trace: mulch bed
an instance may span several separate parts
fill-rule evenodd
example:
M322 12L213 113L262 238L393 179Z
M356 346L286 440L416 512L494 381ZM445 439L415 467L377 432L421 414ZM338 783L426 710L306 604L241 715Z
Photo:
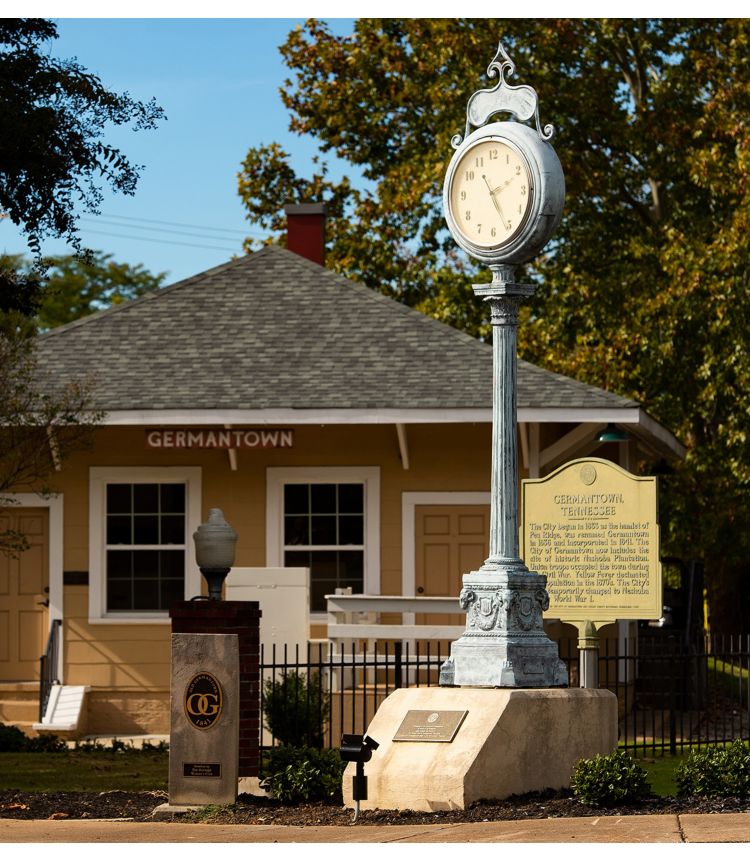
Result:
M362 811L357 822L361 824L438 824L609 815L750 812L750 800L728 799L715 800L697 799L654 798L635 805L603 809L582 805L566 792L549 792L519 796L500 802L479 802L469 809L428 813L407 811ZM76 792L38 793L4 790L0 794L0 818L34 819L110 819L149 820L154 809L168 800L167 794L161 791L143 792L114 791L99 793ZM324 803L285 805L268 798L241 795L235 805L228 807L209 807L197 813L175 816L171 820L221 824L264 824L310 826L331 825L350 826L354 813L338 804Z

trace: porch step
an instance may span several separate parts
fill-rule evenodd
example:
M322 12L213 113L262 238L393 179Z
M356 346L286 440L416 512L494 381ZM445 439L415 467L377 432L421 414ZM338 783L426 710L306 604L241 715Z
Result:
M74 732L78 730L84 707L86 693L90 690L90 686L82 686L60 685L56 684L52 686L45 714L41 722L33 723L33 729L39 732Z
M0 723L15 726L28 734L36 734L32 729L33 724L38 720L39 702L39 682L0 682Z

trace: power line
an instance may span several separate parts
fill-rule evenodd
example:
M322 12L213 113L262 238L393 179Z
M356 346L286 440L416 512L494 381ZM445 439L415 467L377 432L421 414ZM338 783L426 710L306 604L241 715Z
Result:
M131 236L92 229L87 227L84 232L100 235L108 236L123 239L128 239L141 242L150 242L158 244L170 244L194 248L198 248L222 251L228 254L238 253L238 249L207 245L190 242L180 242L175 240L163 239L154 239L143 236Z
M220 236L207 236L202 233L197 233L181 230L174 230L166 228L133 224L128 224L124 225L113 221L109 221L107 217L94 218L82 217L80 220L84 222L107 226L112 226L120 228L124 227L128 229L138 229L155 233L164 233L203 239L231 241L237 241L233 238Z
M183 227L205 231L232 233L236 233L243 236L250 234L250 235L263 236L268 235L255 231L247 230L247 231L234 228L213 227L205 225L199 225L159 220L155 219L141 218L102 213L102 217L118 219L122 220L177 227Z

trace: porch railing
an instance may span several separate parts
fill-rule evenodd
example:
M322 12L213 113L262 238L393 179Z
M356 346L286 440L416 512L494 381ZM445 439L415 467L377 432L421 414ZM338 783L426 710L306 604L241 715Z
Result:
M415 597L393 595L335 594L326 596L328 613L328 624L327 633L329 640L336 644L358 639L397 640L445 640L452 641L460 637L465 629L465 623L455 624L416 623L416 615L464 615L460 608L456 597ZM401 614L401 623L380 623L384 614L390 615Z
M52 686L59 682L59 659L60 631L63 622L59 619L54 619L51 626L45 652L40 658L40 685L39 708L39 723L43 721L50 695Z

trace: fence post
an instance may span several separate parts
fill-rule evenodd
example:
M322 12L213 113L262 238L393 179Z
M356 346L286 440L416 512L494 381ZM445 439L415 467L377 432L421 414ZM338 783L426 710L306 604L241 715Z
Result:
M673 667L669 674L669 751L670 755L677 755L677 715L675 712L675 691L674 687L675 677L675 672ZM676 662L681 671L680 674L684 673L684 662L681 660ZM678 645L673 639L672 645ZM671 665L674 667L674 661Z
M579 627L579 639L578 637L580 688L599 689L599 636L595 626L591 621L587 621Z
M402 665L402 653L403 643L397 640L394 644L394 689L399 689L403 686Z

